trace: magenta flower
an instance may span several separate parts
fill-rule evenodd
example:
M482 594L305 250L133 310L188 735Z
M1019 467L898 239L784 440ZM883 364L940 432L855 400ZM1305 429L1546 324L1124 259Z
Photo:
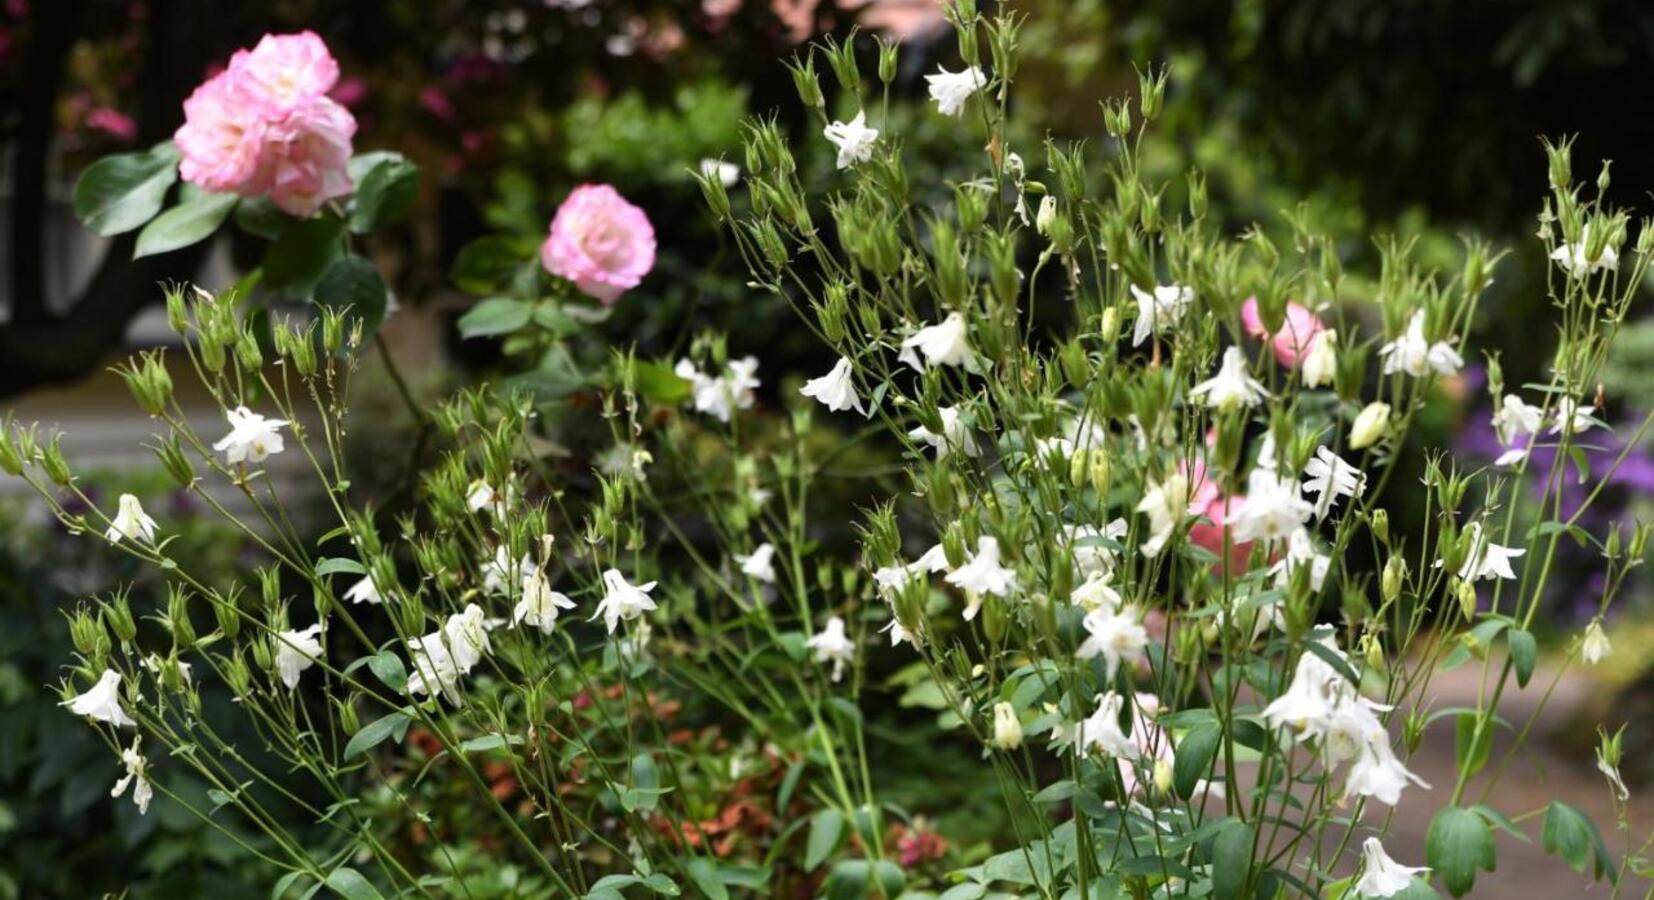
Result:
M186 121L173 138L181 153L180 176L210 192L230 192L250 197L267 196L282 209L296 216L310 216L327 201L350 193L352 186L347 169L357 122L347 109L326 95L338 82L339 67L320 38L311 32L289 35L266 35L253 50L239 50L228 67L198 87L184 105Z
M1247 334L1257 338L1270 340L1277 359L1282 365L1289 368L1296 367L1308 353L1316 336L1325 328L1318 317L1307 308L1295 302L1288 302L1285 320L1280 330L1271 335L1261 320L1257 298L1249 297L1242 306L1242 320Z
M542 264L549 273L572 281L581 292L606 304L613 304L622 293L637 286L654 265L656 249L655 232L647 216L641 209L625 200L610 185L581 185L572 192L559 208L550 226L550 233L541 250Z

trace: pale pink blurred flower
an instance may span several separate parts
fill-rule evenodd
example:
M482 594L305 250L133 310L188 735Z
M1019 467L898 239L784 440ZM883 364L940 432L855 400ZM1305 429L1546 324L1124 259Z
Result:
M333 100L348 108L353 108L365 100L369 91L366 81L358 77L347 77L340 80L327 94Z
M587 185L578 186L559 208L550 226L550 233L541 250L542 264L548 272L572 281L581 292L606 304L612 304L627 290L636 287L654 266L656 247L655 231L643 210L625 200L610 185Z
M1246 332L1253 337L1270 340L1277 359L1284 367L1296 367L1308 353L1316 336L1325 328L1318 317L1309 309L1296 302L1288 302L1285 319L1279 331L1271 335L1261 320L1256 296L1247 298L1242 308L1242 319Z
M129 141L137 136L137 127L135 121L129 116L119 111L106 107L96 107L85 113L84 122L88 128L102 132L122 141Z

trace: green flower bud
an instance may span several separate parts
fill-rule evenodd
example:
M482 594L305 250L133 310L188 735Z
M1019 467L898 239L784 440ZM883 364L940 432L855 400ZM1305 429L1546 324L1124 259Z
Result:
M1453 590L1459 605L1460 611L1466 621L1473 619L1477 610L1477 595L1474 585L1470 582L1459 579L1455 577Z
M1400 597L1407 577L1407 564L1402 556L1398 554L1390 557L1386 563L1381 576L1381 595L1385 603L1393 603Z
M889 85L894 81L898 71L898 45L894 42L881 37L878 41L879 51L878 76L884 84Z
M187 333L189 326L189 319L184 295L185 287L181 284L174 283L165 286L165 303L168 323L170 328L181 337Z
M1388 511L1381 508L1372 512L1369 518L1369 527L1373 534L1381 543L1388 545L1390 536Z
M66 460L61 450L60 443L62 434L53 434L51 442L46 446L42 455L42 464L45 471L51 481L59 486L67 486L74 480Z
M25 465L25 460L14 437L14 426L9 418L0 424L0 469L13 476L20 475Z
M174 586L169 591L166 621L174 642L178 648L186 650L193 648L197 641L197 635L190 620L188 609L188 595L184 589Z
M125 644L131 643L136 638L136 624L125 590L115 594L112 600L102 606L103 614L118 640Z
M1188 195L1189 210L1192 218L1196 220L1204 219L1209 205L1207 181L1204 174L1198 170L1191 169L1187 175Z
M181 487L187 489L193 484L195 477L192 466L177 436L173 434L152 449L171 478Z

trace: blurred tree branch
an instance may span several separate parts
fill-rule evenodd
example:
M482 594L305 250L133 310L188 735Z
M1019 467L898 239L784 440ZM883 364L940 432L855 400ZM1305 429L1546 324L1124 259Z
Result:
M49 308L45 291L44 223L48 196L48 162L56 126L56 108L70 51L91 15L88 0L61 0L36 5L28 44L12 171L11 302L10 319L0 329L0 398L36 387L75 380L93 372L124 334L134 316L159 296L155 284L166 276L195 270L205 252L205 244L135 262L131 258L135 235L125 235L110 243L88 285L61 314ZM149 5L140 75L139 141L145 145L166 138L179 120L179 104L199 78L216 42L210 32L218 20L205 0L169 0Z

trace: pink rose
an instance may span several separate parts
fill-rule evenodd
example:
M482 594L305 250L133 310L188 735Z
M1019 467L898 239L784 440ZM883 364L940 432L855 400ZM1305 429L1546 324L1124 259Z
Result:
M252 50L239 50L232 56L229 68L248 100L258 105L261 116L267 119L279 119L326 95L339 79L339 66L320 37L309 30L297 34L265 35Z
M541 250L542 264L548 272L573 282L580 291L606 304L612 304L627 290L636 287L655 264L656 238L650 221L642 210L627 201L609 185L581 185L572 192L559 208L550 226L550 233Z
M1247 298L1242 308L1242 319L1246 332L1253 337L1271 340L1277 360L1287 368L1296 367L1311 347L1315 337L1325 328L1314 312L1295 302L1288 302L1285 320L1280 331L1271 336L1261 320L1256 296Z
M1252 548L1251 542L1234 543L1229 524L1241 511L1246 501L1245 496L1237 494L1226 497L1216 497L1208 501L1201 512L1203 520L1191 525L1189 533L1190 542L1218 556L1213 568L1221 571L1225 544L1228 537L1230 569L1237 573L1244 569Z
M186 120L173 137L181 153L180 176L210 192L232 192L246 197L268 196L278 207L295 216L312 216L326 201L349 194L353 187L347 171L357 122L347 109L326 95L340 78L338 66L319 37L310 32L291 35L266 35L254 49L237 51L228 67L197 88L184 106Z
M269 196L275 204L287 212L301 217L311 215L328 200L350 194L353 186L348 171L356 122L344 107L327 97L319 97L291 112L284 121L270 130L269 152L274 164Z
M269 183L264 163L264 139L267 125L239 96L227 70L201 84L184 103L185 121L175 134L174 141L181 153L180 176L210 192L233 192L251 196L263 193Z

